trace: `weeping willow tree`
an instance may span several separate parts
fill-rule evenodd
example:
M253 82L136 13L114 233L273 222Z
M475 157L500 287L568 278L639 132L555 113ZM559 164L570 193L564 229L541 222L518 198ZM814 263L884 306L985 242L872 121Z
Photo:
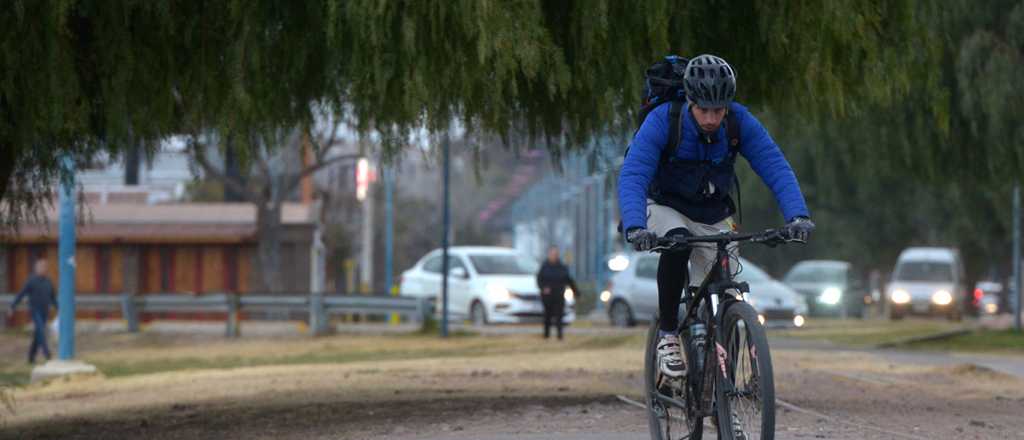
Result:
M954 245L964 252L970 279L1004 275L1009 271L1010 192L1024 174L1024 129L1016 113L1024 104L1024 0L983 2L945 1L943 10L934 16L943 32L936 34L938 60L931 67L938 76L928 79L914 78L905 94L891 101L866 104L864 111L819 121L785 126L782 113L773 112L768 124L781 128L777 133L797 171L814 217L822 228L807 248L789 250L783 255L750 248L750 253L769 263L778 274L800 258L845 258L863 267L890 270L900 250L909 245ZM744 200L751 226L769 227L779 223L777 209L755 176L744 176Z
M0 13L0 218L9 225L38 211L60 169L57 158L66 155L84 162L102 151L116 155L131 145L146 145L149 151L165 136L209 130L240 139L312 122L311 107L326 108L357 121L360 131L382 134L384 152L399 149L410 129L446 130L455 119L472 129L508 137L513 131L547 141L552 150L571 148L598 131L629 126L645 66L666 53L714 52L737 65L743 102L814 115L847 115L871 103L887 103L907 94L913 81L936 82L938 51L933 5L906 0L824 3L788 1L680 2L673 0L626 2L614 0L329 0L294 2L263 0L189 1L13 0Z

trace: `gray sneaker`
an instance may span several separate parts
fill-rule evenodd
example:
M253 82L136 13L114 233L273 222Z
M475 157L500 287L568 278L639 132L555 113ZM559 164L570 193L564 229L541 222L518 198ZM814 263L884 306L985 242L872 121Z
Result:
M672 378L679 378L685 376L687 370L681 354L681 346L678 336L674 335L667 335L660 338L657 345L658 359L661 373Z

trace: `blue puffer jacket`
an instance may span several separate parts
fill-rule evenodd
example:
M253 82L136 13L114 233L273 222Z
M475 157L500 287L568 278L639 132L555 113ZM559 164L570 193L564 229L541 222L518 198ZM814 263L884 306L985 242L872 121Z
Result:
M651 182L658 170L662 151L668 139L669 105L660 105L649 114L634 137L622 167L619 179L619 196L620 212L624 232L634 228L646 228L646 201ZM749 162L752 168L773 192L787 222L798 216L809 217L809 212L793 170L779 148L759 121L742 105L733 102L730 108L740 126L741 140L740 154ZM682 160L699 160L722 161L729 154L724 124L718 131L715 142L705 145L699 138L699 127L692 115L687 113L684 117L680 138L680 144L675 155Z

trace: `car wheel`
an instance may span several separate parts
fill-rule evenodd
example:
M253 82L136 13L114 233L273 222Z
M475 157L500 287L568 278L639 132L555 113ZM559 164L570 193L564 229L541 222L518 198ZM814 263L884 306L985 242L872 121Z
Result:
M610 320L612 325L618 327L632 327L635 323L631 309L625 301L621 300L615 300L612 304L609 314Z
M486 311L482 303L478 301L474 301L471 307L470 312L470 319L471 323L475 326L483 326L487 324L487 320Z

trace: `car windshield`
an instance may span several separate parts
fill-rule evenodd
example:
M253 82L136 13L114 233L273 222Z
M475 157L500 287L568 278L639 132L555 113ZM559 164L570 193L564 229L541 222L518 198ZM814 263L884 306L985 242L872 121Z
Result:
M905 262L900 264L895 279L901 281L936 282L949 282L953 281L953 270L950 263L942 262Z
M846 270L840 267L808 267L798 275L794 281L810 282L817 283L824 283L841 284L845 282Z
M752 282L768 281L772 279L769 275L760 268L747 260L741 260L742 268L741 272L738 274L737 278L743 281Z
M491 254L489 255L480 254L468 256L477 273L481 275L510 274L508 275L531 275L536 273L538 269L538 265L534 260L524 256L508 254Z

